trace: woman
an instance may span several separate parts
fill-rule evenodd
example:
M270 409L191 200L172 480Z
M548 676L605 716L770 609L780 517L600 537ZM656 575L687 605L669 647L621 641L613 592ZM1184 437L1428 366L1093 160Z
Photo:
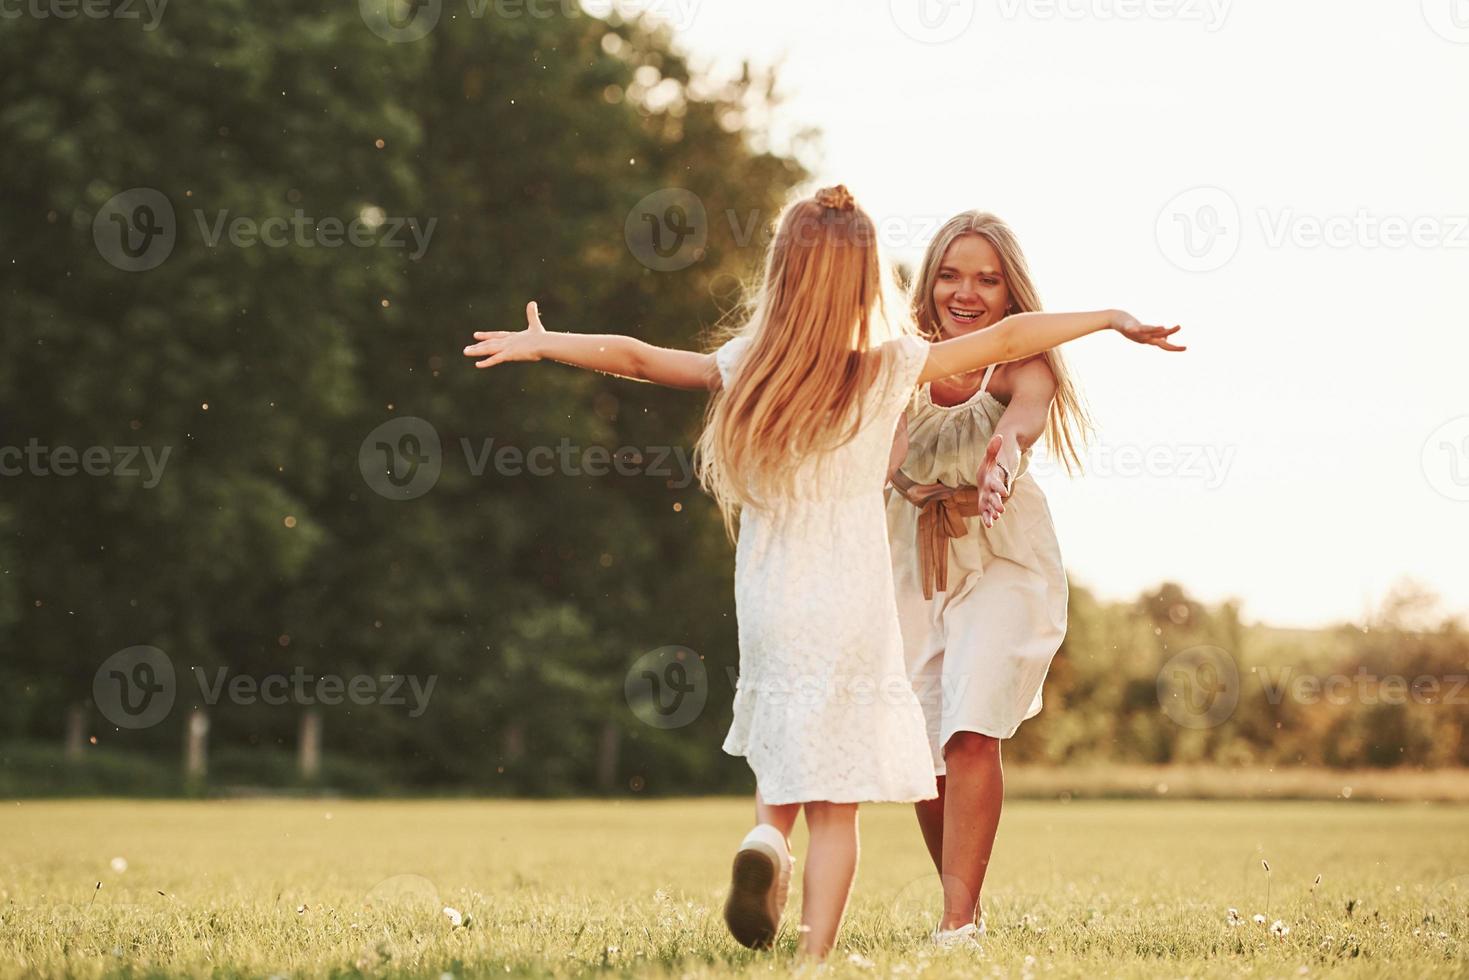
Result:
M1067 628L1067 582L1046 499L1026 470L1031 447L1044 435L1049 453L1072 467L1090 424L1059 351L1052 352L919 386L899 426L893 452L888 522L905 658L927 720L939 791L938 799L915 804L920 827L943 884L945 909L933 939L942 945L976 945L985 931L979 901L1004 799L1000 744L1041 709L1041 686ZM913 282L912 305L919 330L931 342L987 329L1011 313L1039 310L1040 304L1022 252L1010 228L993 215L971 210L953 217L936 235Z

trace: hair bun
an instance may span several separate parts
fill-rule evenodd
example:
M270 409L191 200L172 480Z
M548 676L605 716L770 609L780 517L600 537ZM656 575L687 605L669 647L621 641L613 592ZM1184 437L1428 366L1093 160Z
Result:
M820 207L842 211L851 211L855 209L855 200L853 196L844 185L839 184L832 187L824 188L817 191L814 196L815 201Z

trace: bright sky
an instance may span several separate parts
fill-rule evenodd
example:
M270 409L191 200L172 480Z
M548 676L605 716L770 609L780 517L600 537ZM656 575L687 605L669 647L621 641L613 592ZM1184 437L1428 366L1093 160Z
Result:
M1099 335L1073 345L1070 358L1100 426L1085 478L1042 473L1072 580L1110 598L1125 598L1169 578L1206 600L1241 598L1248 618L1289 626L1357 619L1405 576L1438 591L1448 609L1469 610L1469 195L1469 0L1289 0L643 0L668 21L696 66L727 73L743 60L782 65L777 140L807 124L822 130L821 157L808 160L822 182L845 182L875 217L891 222L894 257L916 261L935 223L971 206L997 212L1018 230L1048 309L1126 308L1148 322L1182 323L1190 352L1173 356Z

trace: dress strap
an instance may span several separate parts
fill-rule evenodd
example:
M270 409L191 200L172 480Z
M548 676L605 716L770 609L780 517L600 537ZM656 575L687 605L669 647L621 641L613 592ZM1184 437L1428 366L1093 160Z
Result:
M987 368L983 377L979 391L983 392L987 392L989 382L997 365L992 363Z

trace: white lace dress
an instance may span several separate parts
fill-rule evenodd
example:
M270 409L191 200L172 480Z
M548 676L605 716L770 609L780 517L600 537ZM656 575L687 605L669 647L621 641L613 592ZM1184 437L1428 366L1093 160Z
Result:
M919 338L903 337L882 346L882 369L863 406L861 428L853 440L835 450L797 462L796 495L769 508L743 508L736 551L735 591L740 657L733 723L722 748L747 759L767 803L913 801L937 796L924 715L907 675L892 578L883 491L889 454L897 423L927 358L928 345ZM739 337L720 347L715 357L725 385L733 378L749 338Z

